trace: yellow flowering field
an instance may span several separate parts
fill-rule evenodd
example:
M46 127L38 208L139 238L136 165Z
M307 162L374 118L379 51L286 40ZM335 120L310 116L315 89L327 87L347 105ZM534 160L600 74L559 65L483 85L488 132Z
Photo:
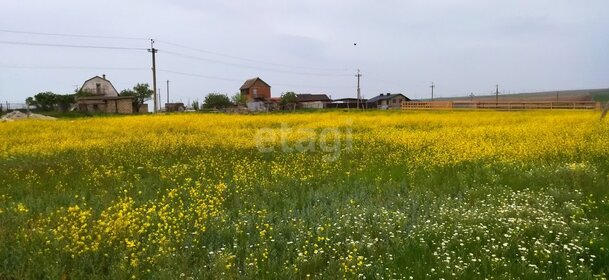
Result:
M331 111L260 115L186 114L94 117L52 121L28 120L0 124L0 279L308 279L607 279L609 266L609 121L598 121L599 113L588 111L465 112Z

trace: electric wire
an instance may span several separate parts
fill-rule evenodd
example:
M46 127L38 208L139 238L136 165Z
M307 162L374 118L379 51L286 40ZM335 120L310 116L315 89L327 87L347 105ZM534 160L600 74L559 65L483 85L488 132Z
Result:
M158 69L159 72L171 73L174 74L193 77L209 79L216 80L220 80L234 82L243 82L243 80L234 79L207 75L191 73L179 71L175 71L166 69ZM323 86L301 85L289 84L273 83L273 85L300 88L317 88L321 89L328 88L353 88L348 86Z
M37 46L60 47L74 48L97 49L103 49L126 50L147 50L147 48L122 47L110 46L105 46L83 45L60 44L48 43L34 43L30 42L8 41L0 41L0 44L19 45Z
M21 69L45 69L68 70L72 69L77 70L125 70L129 71L134 70L132 71L150 70L150 68L134 67L102 67L96 66L98 67L76 66L53 66L31 65L12 65L0 64L0 68Z
M165 50L161 50L162 53L184 58L237 67L246 68L288 74L311 76L338 77L351 77L351 74L340 74L309 72L293 71L280 69L260 67L239 63L228 62L196 56ZM0 41L0 44L55 47L97 49L128 50L136 50L141 51L150 49L144 48L109 46L84 45L46 43L13 41ZM272 63L218 53L190 47L161 40L155 41L174 46L192 50L240 60L284 67L316 70L321 71L333 71L338 69L306 67ZM0 68L44 69L85 69L134 70L149 70L148 68L132 67L94 67L72 66L39 66L17 65L0 65ZM135 40L148 40L147 38L143 38L112 36L83 35L79 34L50 33L7 30L0 29L1 32L36 35L58 36L86 38L120 39ZM208 79L219 80L234 82L243 82L240 80L228 78L163 69L159 69L159 71L174 74ZM305 85L283 84L276 84L274 85L302 88L351 88L351 86L319 86Z
M91 38L110 39L133 40L149 40L149 38L135 37L110 36L96 35L73 34L59 33L52 33L38 32L24 31L10 30L0 29L0 32L8 33L21 34L37 35L48 36L70 37L79 38Z
M350 74L338 74L322 73L304 72L283 70L279 69L267 68L252 66L244 64L236 63L225 62L217 60L205 58L189 55L168 51L160 50L161 53L177 56L184 58L199 60L208 62L213 63L245 68L274 72L287 74L291 74L311 76L323 76L346 77L350 77Z
M330 71L334 72L339 71L344 72L350 70L345 68L327 68L303 66L276 63L248 58L216 52L193 47L181 44L179 44L163 40L155 40L155 42L194 51L220 56L227 58L262 64L270 65L278 67L313 70L318 71ZM24 31L1 29L0 32L8 33L21 34L45 36L71 37L74 38L92 38L109 39L132 40L149 40L151 38L118 36L94 35L60 33ZM33 43L33 45L41 45L39 44Z
M211 54L228 58L246 61L255 63L259 63L271 65L280 67L293 68L313 70L322 71L348 71L348 69L342 68L324 68L303 66L299 66L286 64L276 63L266 61L258 60L247 58L231 55L221 53L192 47L184 45L174 43L162 40L156 40L156 42L186 49L203 53Z

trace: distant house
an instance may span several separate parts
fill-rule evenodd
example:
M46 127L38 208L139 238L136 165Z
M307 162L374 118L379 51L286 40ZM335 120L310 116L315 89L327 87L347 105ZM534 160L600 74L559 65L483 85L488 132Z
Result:
M346 108L348 109L353 108L357 108L359 103L359 109L360 108L366 108L366 105L367 99L359 99L359 102L357 98L342 98L338 99L334 99L332 103L326 106L329 108Z
M326 108L327 104L329 104L333 101L325 94L297 94L296 97L297 97L297 101L299 105L301 108L310 109L321 109Z
M269 84L268 84L258 77L246 80L240 88L240 94L245 97L247 107L249 111L268 111L272 107L271 92L271 88Z
M242 86L240 87L240 91L241 95L245 95L247 101L266 101L270 100L271 96L271 86L258 77L246 80Z
M79 90L83 95L77 98L76 101L77 108L81 111L88 112L92 112L115 113L129 114L134 112L133 103L133 97L127 96L119 96L118 92L109 80L107 80L105 75L102 75L102 77L96 76L85 81ZM142 106L143 109L148 107Z
M385 94L381 93L381 94L368 100L366 104L367 108L390 109L400 109L403 102L410 101L410 99L402 94L399 93L395 94L391 94L389 93Z
M168 112L184 112L186 109L184 103L165 103L165 111Z

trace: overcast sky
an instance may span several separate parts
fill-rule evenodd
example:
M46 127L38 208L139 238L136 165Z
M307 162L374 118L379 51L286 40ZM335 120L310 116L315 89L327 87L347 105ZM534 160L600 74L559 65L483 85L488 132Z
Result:
M2 0L0 18L0 101L22 102L27 97L43 91L70 93L92 76L105 74L119 91L140 82L152 84L150 45L148 38L156 38L158 81L164 103L166 98L166 80L170 80L170 100L186 102L202 98L211 91L233 95L247 78L260 77L272 86L272 95L277 96L286 91L301 93L325 93L334 98L356 96L356 69L362 71L361 90L366 99L385 92L402 93L412 98L429 98L431 81L436 84L436 96L484 95L493 92L497 83L503 93L515 92L609 87L609 1L523 0L498 1L478 0L443 1L409 0L318 0L282 1L208 0L144 1L22 0L16 1ZM135 49L105 49L41 46L32 44L115 47ZM93 37L41 35L6 31L82 35Z

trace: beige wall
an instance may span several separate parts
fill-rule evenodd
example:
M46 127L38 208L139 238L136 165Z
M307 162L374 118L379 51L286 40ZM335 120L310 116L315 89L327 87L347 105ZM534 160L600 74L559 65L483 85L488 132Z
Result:
M391 108L401 108L402 101L403 102L407 101L406 100L405 98L401 96L396 96L398 97L394 97L389 100L387 100L388 102L388 107Z
M90 97L87 99L81 99L76 101L80 110L91 112L116 113L125 114L130 114L134 112L132 102L132 98L109 98L111 99L103 98L95 98L91 99ZM146 110L148 106L144 106L142 109Z
M324 107L324 102L319 101L315 101L313 102L301 102L300 104L302 108L311 109L323 109Z
M105 96L118 96L118 92L116 90L109 81L104 79L100 77L95 77L85 82L81 88L82 91L86 91L92 94L96 95L98 94ZM98 83L99 85L99 93L98 92Z
M117 101L116 99L117 112L123 114L129 114L133 113L133 109L132 100L130 99L118 99Z

